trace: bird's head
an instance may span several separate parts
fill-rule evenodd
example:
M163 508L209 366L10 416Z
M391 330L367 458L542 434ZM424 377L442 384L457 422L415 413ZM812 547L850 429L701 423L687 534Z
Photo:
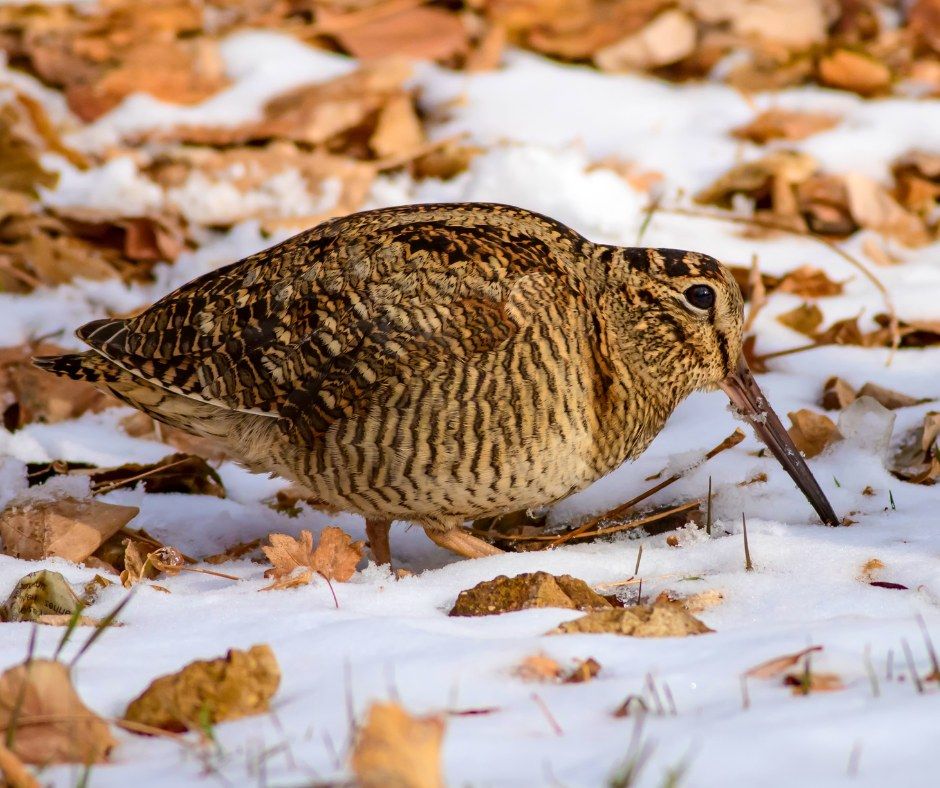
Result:
M684 397L696 390L721 388L801 489L823 521L833 526L840 523L808 467L747 367L742 352L743 330L743 297L730 271L712 257L694 252L668 249L606 247L601 256L605 263L605 285L600 300L601 329L607 357L627 397L632 389L645 391L664 419Z

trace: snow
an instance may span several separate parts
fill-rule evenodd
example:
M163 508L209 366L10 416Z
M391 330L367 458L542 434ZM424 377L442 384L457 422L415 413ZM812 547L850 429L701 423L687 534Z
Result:
M325 583L261 594L263 567L245 560L223 566L240 581L190 574L160 580L170 595L141 586L122 615L125 626L110 630L79 662L73 678L84 700L99 713L114 718L152 679L192 660L269 642L284 672L272 714L217 726L218 753L119 732L112 765L93 768L90 785L200 785L215 782L299 785L344 778L351 726L374 700L397 699L414 714L492 708L491 714L448 717L443 761L449 785L603 785L627 752L636 722L610 714L629 694L669 686L677 714L650 714L638 735L655 748L638 785L661 786L669 769L686 766L684 785L935 786L934 744L940 696L935 683L920 695L911 682L901 641L908 642L921 675L930 669L918 615L940 644L940 541L937 488L904 484L883 467L887 420L862 404L842 417L847 439L809 463L837 511L857 521L851 528L825 529L779 465L758 455L754 436L696 469L651 500L658 505L690 499L714 485L715 535L681 530L679 547L668 547L663 536L622 535L596 543L463 562L439 549L418 528L396 523L391 541L397 565L417 573L400 581L371 564L346 584L334 584L339 609ZM454 181L413 183L400 175L381 179L372 191L371 205L438 200L498 200L546 212L596 240L636 245L646 200L610 170L590 163L611 154L664 174L665 203L701 188L736 161L760 154L727 135L755 111L739 93L718 84L674 86L647 78L604 75L514 52L500 71L466 76L423 65L414 76L428 107L463 96L434 134L465 133L487 149ZM645 640L602 635L543 636L574 612L544 609L468 620L445 616L459 591L500 574L544 570L605 584L631 577L642 544L643 596L720 590L725 600L700 616L716 633L685 639ZM177 107L137 95L69 139L87 150L105 148L119 133L179 124L240 123L257 115L266 98L288 88L345 73L355 64L271 33L245 32L228 39L223 52L234 85L195 107ZM142 508L134 523L189 554L208 555L240 540L336 524L364 539L361 520L304 510L292 519L263 504L284 483L223 464L228 499L114 490L104 500ZM81 282L20 297L0 293L0 336L10 344L41 334L80 348L69 332L84 321L144 305L193 277L272 244L252 221L206 239L148 285ZM756 104L836 112L843 123L794 146L815 155L831 171L857 170L882 179L892 158L912 147L936 148L940 104L903 99L867 101L816 87L757 97ZM844 295L820 301L828 322L861 313L863 325L885 307L880 294L856 269L824 246L802 238L746 239L732 225L659 211L644 232L642 244L696 249L742 265L757 253L763 271L777 274L808 262L847 284ZM760 382L779 414L816 404L824 379L839 374L856 387L869 380L918 397L940 398L940 350L888 351L833 346L776 360ZM604 510L646 489L645 477L699 457L737 427L719 391L690 396L642 457L553 508L554 522ZM125 435L118 424L129 409L118 409L68 422L0 433L0 503L23 492L24 462L58 459L108 464L159 459L171 448ZM144 181L129 157L81 174L60 162L62 181L45 199L56 205L153 207L170 198ZM913 251L890 247L905 263L877 270L903 318L937 319L940 245ZM845 690L796 698L776 680L750 680L745 709L740 674L762 661L815 644L823 646L813 668L840 674ZM512 666L537 651L564 662L592 656L604 667L591 683L560 686L522 683ZM801 338L773 319L800 300L776 294L756 322L762 350L792 348ZM25 573L45 566L83 583L95 572L54 558L30 564L0 556L0 597ZM0 666L22 660L31 631L27 624L4 624ZM898 410L891 440L895 447L937 402ZM876 578L904 584L909 591L870 586L859 574L872 557L885 563ZM119 586L105 589L89 614L101 616L127 595ZM172 197L198 217L220 196L212 187L190 201ZM51 655L62 631L41 626L36 654ZM68 786L80 772L59 766L43 771L42 780ZM746 513L755 572L744 572L741 514ZM251 198L291 200L296 185L288 180ZM81 635L64 651L67 660L82 643ZM768 481L739 487L760 472ZM845 246L859 253L861 233Z

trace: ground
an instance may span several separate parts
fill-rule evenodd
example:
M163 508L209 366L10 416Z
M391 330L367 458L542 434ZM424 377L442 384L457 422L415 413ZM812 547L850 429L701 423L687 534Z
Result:
M403 579L368 563L347 583L315 582L293 590L262 593L264 566L244 559L221 567L240 581L190 573L159 580L170 594L140 585L120 620L79 662L73 681L90 708L112 718L155 677L232 648L270 643L284 673L271 713L217 726L217 751L122 732L111 763L91 770L90 785L307 784L348 778L347 752L354 723L377 700L394 699L414 714L446 714L443 764L448 785L603 785L631 753L631 737L650 753L636 785L664 786L678 769L684 786L935 785L935 726L940 704L936 680L918 689L910 673L929 674L930 663L921 624L940 642L940 532L938 487L903 483L885 469L893 450L940 399L940 348L905 350L833 346L775 359L760 381L779 414L818 406L824 380L836 374L857 388L868 380L930 401L843 427L844 438L809 463L838 513L853 520L851 527L824 528L781 468L763 456L754 437L694 470L653 500L665 504L703 495L712 478L716 522L712 537L693 527L681 530L676 548L660 536L621 535L589 544L465 561L439 550L417 529L396 523L391 540L397 566L415 573ZM473 76L425 66L414 77L429 108L463 95L433 130L439 137L464 132L485 151L451 182L384 176L371 188L370 206L434 200L482 200L512 203L548 214L601 241L694 249L743 266L757 254L762 272L779 274L809 263L845 285L843 294L820 301L827 322L861 313L864 327L885 307L880 292L846 260L812 238L744 236L734 224L658 211L643 228L647 195L595 162L611 156L663 174L670 206L679 189L695 193L753 151L727 133L769 105L841 115L839 126L788 146L813 154L831 172L857 172L885 180L891 160L910 149L936 144L940 104L899 98L869 101L814 86L748 99L722 84L672 86L647 77L610 75L511 52L504 70ZM697 615L715 632L688 638L643 639L605 635L544 636L548 630L578 613L546 608L478 618L451 618L446 615L459 591L498 575L543 570L601 585L632 577L641 545L642 594L720 592L723 600ZM103 500L141 506L135 525L190 554L205 555L244 539L336 525L363 539L361 520L310 511L289 518L262 503L284 485L225 463L220 468L228 499L115 491ZM328 78L353 68L350 62L271 33L242 33L225 42L224 55L236 82L222 94L186 111L136 96L80 133L105 142L115 129L249 117L262 100L301 80ZM186 280L272 243L250 220L210 237L147 285L79 282L23 295L0 295L0 335L10 344L150 302ZM118 424L130 411L115 409L61 423L0 432L0 495L7 501L21 490L23 462L63 459L109 465L158 459L172 451L161 443L127 437ZM605 510L647 488L650 474L687 465L735 428L722 393L690 396L644 455L556 508L554 521ZM938 320L940 244L913 249L890 246L904 263L876 270L904 320ZM146 199L131 163L113 162L85 174L61 164L63 176L49 203L95 205ZM843 689L798 696L778 678L742 681L742 673L766 660L817 645L812 670L839 675ZM564 663L593 656L603 668L589 683L565 685L524 683L512 671L523 658L541 651ZM802 302L796 295L774 294L755 324L762 354L806 342L774 319ZM82 583L95 571L54 558L31 564L0 555L0 597L25 573L44 566ZM676 710L618 719L611 714L631 693L650 697L650 684L671 691ZM0 667L22 661L32 627L4 623ZM100 616L128 593L119 584L106 589L89 613ZM42 780L65 786L79 780L78 767L44 770ZM62 631L40 626L36 654L50 654ZM753 571L744 571L741 514L746 514ZM857 255L868 234L862 231L843 245ZM862 573L871 558L884 563L873 577ZM767 482L738 486L762 472ZM904 589L870 585L872 577Z

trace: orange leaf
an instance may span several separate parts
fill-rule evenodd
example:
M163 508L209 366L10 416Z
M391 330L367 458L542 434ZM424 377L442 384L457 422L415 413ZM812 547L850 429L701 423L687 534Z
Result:
M810 653L823 651L823 646L812 646L795 653L783 655L759 664L746 671L744 675L754 678L771 678L779 675L797 663L805 656Z

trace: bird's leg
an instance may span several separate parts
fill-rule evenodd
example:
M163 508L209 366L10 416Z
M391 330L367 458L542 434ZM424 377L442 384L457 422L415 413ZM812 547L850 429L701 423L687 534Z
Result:
M392 521L388 520L366 519L366 535L376 564L383 565L391 565L391 556L389 542L389 533Z
M467 558L476 558L502 554L504 551L490 544L459 527L454 527L442 530L429 527L425 529L429 538L439 546Z

